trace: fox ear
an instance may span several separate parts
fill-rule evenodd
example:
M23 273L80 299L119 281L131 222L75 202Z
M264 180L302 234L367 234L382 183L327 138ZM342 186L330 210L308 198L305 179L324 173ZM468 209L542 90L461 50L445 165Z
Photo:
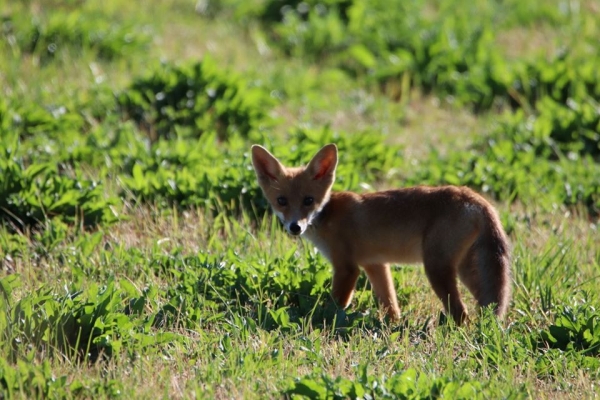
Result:
M334 177L337 164L337 148L335 144L328 144L323 147L312 159L309 163L306 169L312 176L314 180L317 180L326 177L332 178Z
M267 150L263 147L259 145L253 145L251 149L252 153L252 163L259 181L263 181L276 180L282 174L283 168L282 164Z

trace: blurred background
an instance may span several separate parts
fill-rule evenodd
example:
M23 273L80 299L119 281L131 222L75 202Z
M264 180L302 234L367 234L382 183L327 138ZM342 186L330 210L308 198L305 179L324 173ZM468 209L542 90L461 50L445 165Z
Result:
M340 187L356 188L359 183L460 183L473 186L499 199L522 197L536 200L540 191L551 195L546 203L582 204L595 215L598 211L597 163L599 155L599 6L595 1L355 1L159 1L146 3L111 1L3 1L0 76L2 87L0 123L4 151L23 158L17 169L29 167L32 159L60 164L54 170L63 174L119 183L107 191L136 198L198 205L213 195L213 184L231 181L228 188L214 188L226 202L257 200L251 175L243 165L230 177L221 155L232 154L233 168L240 163L239 152L254 142L285 147L277 153L298 163L325 141L340 137L352 151L347 174L341 174ZM21 219L41 219L42 209L27 216L4 200L4 207ZM393 161L377 152L403 153ZM49 203L42 201L47 212L60 207ZM310 136L313 146L298 146ZM22 200L26 206L36 208L35 201ZM367 168L356 172L354 161ZM85 218L97 218L90 210ZM205 139L197 152L199 138Z

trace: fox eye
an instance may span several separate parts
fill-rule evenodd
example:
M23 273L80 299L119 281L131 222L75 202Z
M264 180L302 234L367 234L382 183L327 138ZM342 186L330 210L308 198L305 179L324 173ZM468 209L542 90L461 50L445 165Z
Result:
M303 199L303 205L308 206L312 205L314 202L314 198L309 196L308 196Z
M278 204L282 206L286 206L287 205L287 201L286 197L282 196L279 196L277 199Z

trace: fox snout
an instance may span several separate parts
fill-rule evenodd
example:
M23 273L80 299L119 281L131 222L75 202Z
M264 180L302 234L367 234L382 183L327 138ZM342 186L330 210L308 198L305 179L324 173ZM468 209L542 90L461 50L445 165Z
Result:
M281 212L275 211L276 215L288 233L293 236L298 236L302 234L306 231L308 224L308 219L298 219L298 216L287 217Z
M294 236L298 236L302 234L306 231L307 225L308 225L306 221L293 221L289 222L285 221L282 221L284 226L286 230L289 234Z
M300 234L302 230L299 224L295 222L293 222L289 224L289 232L294 235L296 235Z

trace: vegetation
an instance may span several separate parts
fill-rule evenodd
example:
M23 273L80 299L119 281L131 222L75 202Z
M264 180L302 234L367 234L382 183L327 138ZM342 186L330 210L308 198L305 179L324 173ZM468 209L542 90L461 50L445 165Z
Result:
M455 0L374 1L342 0L305 1L269 0L155 1L140 7L133 3L62 0L13 2L0 0L0 269L0 398L254 397L259 398L513 398L593 397L600 377L600 297L598 293L600 188L600 83L599 60L600 11L594 2ZM364 275L349 310L338 309L330 297L331 265L308 243L287 236L269 211L256 183L248 152L253 143L263 144L289 165L304 164L321 145L335 141L341 153L335 189L361 191L421 184L467 184L495 202L513 245L514 298L506 322L484 312L461 329L446 320L420 266L398 266L394 272L403 318L396 324L382 318Z

